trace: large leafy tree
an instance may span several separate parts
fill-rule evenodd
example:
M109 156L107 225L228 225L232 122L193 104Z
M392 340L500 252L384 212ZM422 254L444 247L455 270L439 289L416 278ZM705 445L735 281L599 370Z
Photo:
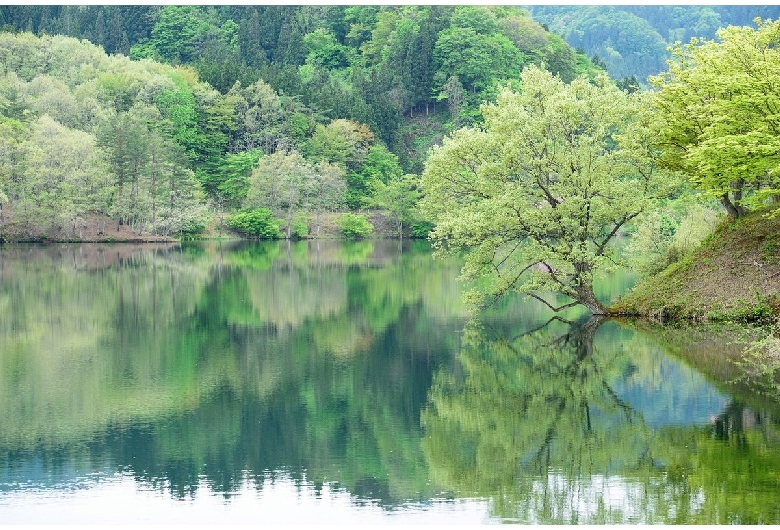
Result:
M668 166L686 172L697 187L719 199L730 215L738 217L780 193L780 86L776 83L780 73L780 50L776 47L780 34L780 22L758 21L757 28L731 26L718 32L719 41L693 39L688 45L676 45L667 72L651 79L652 84L659 88L657 104L662 145L665 149L664 161Z
M650 117L638 96L621 91L605 76L598 76L593 84L582 76L566 86L558 77L531 66L522 72L522 93L502 90L496 104L483 105L484 127L460 129L431 152L422 179L424 212L438 224L432 236L440 251L468 250L463 272L465 279L487 278L468 297L476 306L514 289L540 299L539 291L554 290L585 306L595 315L608 312L593 292L593 273L614 260L610 243L622 226L649 207L653 198L668 195L668 182L657 169L649 145L651 138L646 132Z

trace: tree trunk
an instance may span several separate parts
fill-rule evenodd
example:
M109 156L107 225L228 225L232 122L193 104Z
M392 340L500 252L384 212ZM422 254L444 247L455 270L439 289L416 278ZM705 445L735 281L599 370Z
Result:
M608 310L597 298L593 290L592 280L578 286L573 297L576 301L587 307L593 316L608 315Z
M722 195L720 201L725 208L729 216L735 219L740 217L746 212L744 208L736 204L731 201L727 192Z

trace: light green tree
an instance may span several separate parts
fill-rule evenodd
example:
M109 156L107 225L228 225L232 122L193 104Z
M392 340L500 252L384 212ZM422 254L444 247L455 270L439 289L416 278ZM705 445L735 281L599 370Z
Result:
M658 90L656 102L658 120L656 124L665 155L662 160L669 167L683 171L697 187L719 200L730 215L736 218L780 195L780 89L776 81L780 74L780 51L776 48L780 35L780 21L762 21L757 18L757 28L732 26L718 31L718 41L692 39L688 45L677 44L673 49L668 71L649 80Z
M8 196L0 189L0 225L1 227L4 222L3 207L5 204L9 202Z
M0 195L0 224L4 223L3 206L10 203L12 198L18 198L20 194L21 175L24 170L25 148L26 138L28 134L23 123L15 119L0 116Z
M105 165L92 135L65 127L45 114L31 125L31 140L27 145L25 154L26 162L21 185L24 190L22 196L26 197L25 205L21 212L25 222L43 228L61 228L75 235L81 235L87 213L96 210L100 190L109 184Z
M285 124L285 113L280 98L271 86L259 79L258 81L243 89L238 82L231 88L229 94L235 98L236 104L237 125L234 137L231 141L230 148L235 152L261 148L264 153L269 154L280 148L290 148L294 145L292 139L287 136L284 130Z
M343 167L322 160L315 166L311 183L311 196L309 202L309 207L314 216L314 231L319 236L321 227L320 220L323 211L337 211L345 205L346 190L347 186Z
M396 222L399 238L402 238L404 224L414 221L417 204L419 200L419 193L418 186L419 176L412 174L405 175L392 178L386 183L378 179L370 181L372 196L367 202L369 206L374 206L387 210Z
M288 153L277 152L262 159L262 163L254 169L249 180L249 190L243 205L247 208L258 208L265 207L284 218L285 224L284 230L288 239L292 236L293 224L297 213L308 210L313 191L314 177L314 170L298 151L292 151Z
M593 291L593 273L614 262L611 240L625 224L650 207L653 198L668 195L671 181L658 171L650 150L651 137L646 133L651 117L639 95L622 92L603 74L592 83L582 77L567 85L547 72L532 66L522 72L522 93L502 89L496 104L483 105L484 127L460 129L431 152L422 179L424 197L421 203L423 213L437 225L431 236L440 252L468 250L462 276L467 280L484 279L466 297L477 306L513 290L541 299L539 292L553 290L566 295L586 307L594 314L608 313Z

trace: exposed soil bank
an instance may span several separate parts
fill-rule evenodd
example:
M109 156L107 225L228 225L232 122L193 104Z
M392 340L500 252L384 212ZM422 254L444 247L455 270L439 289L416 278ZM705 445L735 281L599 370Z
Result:
M173 242L178 241L177 237L156 236L145 232L139 233L126 225L118 226L116 220L100 215L91 215L75 230L69 227L44 230L34 226L22 225L15 223L11 212L6 208L3 219L0 223L0 242L122 242L133 243L156 242ZM321 214L319 230L314 226L314 220L310 224L310 238L340 239L344 237L335 221L342 214L336 213ZM367 217L374 227L373 238L398 238L397 225L385 212L366 212ZM220 230L219 214L214 214L207 226L205 232L195 237L209 239L220 238L241 238L224 224ZM404 238L409 236L408 227L404 227Z
M628 294L610 309L615 313L648 317L664 321L669 320L717 321L724 320L770 322L780 319L780 214L770 219L764 210L734 221L725 221L694 251L661 273L643 280Z

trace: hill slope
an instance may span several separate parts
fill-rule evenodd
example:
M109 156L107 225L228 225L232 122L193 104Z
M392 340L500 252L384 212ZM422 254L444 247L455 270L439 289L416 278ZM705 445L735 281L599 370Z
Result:
M601 5L540 5L527 8L534 18L562 36L571 47L584 49L589 56L597 55L604 63L609 74L617 79L634 75L644 84L648 75L655 75L666 69L666 60L670 58L666 48L676 41L687 43L693 37L713 39L718 29L730 25L742 25L753 26L754 17L776 20L780 14L780 7L769 5L720 5L716 6L634 5L617 6Z
M618 313L650 316L664 320L669 319L770 321L780 317L780 215L770 218L766 217L766 212L759 212L735 221L726 221L693 252L664 271L639 283L635 288L611 309Z

